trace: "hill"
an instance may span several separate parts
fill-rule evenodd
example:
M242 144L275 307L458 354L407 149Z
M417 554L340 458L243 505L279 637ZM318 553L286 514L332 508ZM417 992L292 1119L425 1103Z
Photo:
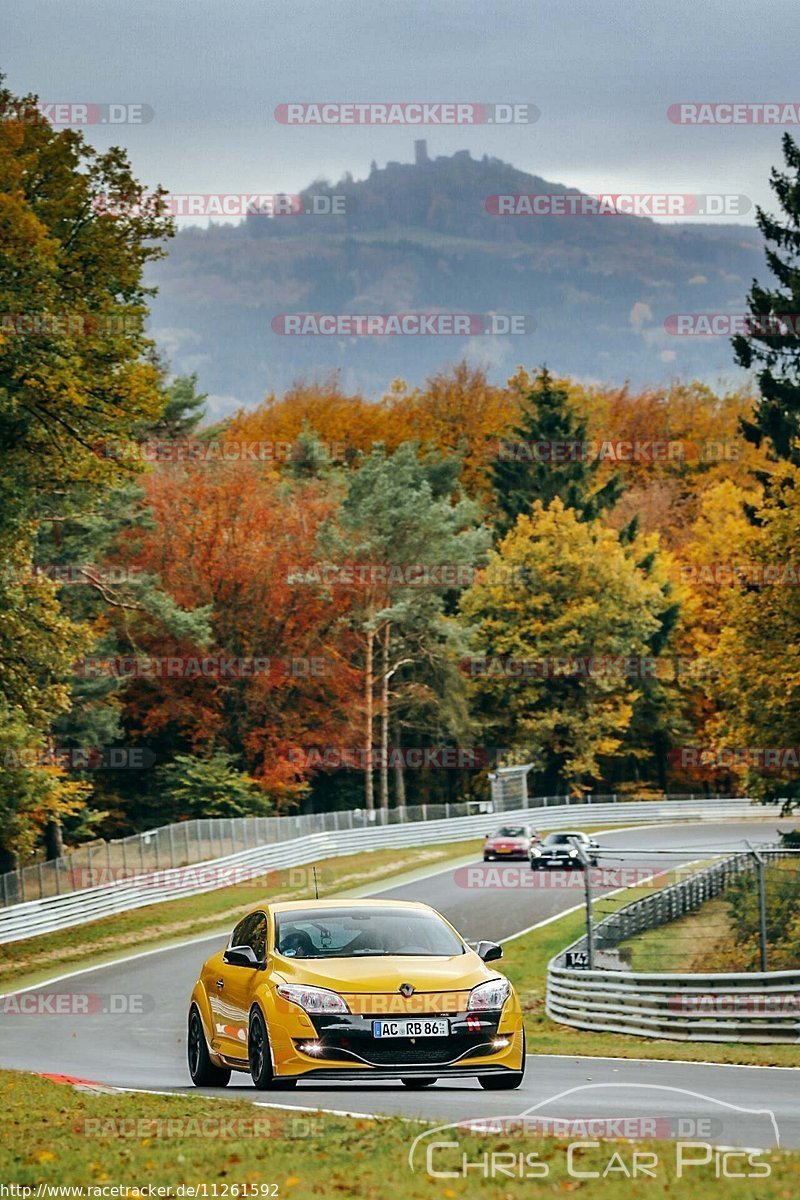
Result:
M198 371L203 388L215 395L216 415L239 404L252 405L270 391L281 391L296 378L340 369L343 385L377 396L398 376L419 384L427 374L462 357L489 365L494 379L503 380L520 364L548 363L556 372L609 382L658 383L679 375L715 379L734 370L726 337L675 336L664 328L665 318L676 313L741 312L752 276L764 273L761 240L756 228L727 224L659 224L647 217L622 215L498 216L487 210L488 197L500 195L581 195L493 158L473 159L467 151L429 160L421 142L415 163L374 165L367 179L314 183L302 193L302 209L344 205L345 216L252 214L236 223L188 227L174 239L168 259L152 266L148 279L161 289L153 304L153 331L177 372ZM411 312L528 314L535 319L535 332L508 336L288 336L274 331L273 320L282 313L396 313Z

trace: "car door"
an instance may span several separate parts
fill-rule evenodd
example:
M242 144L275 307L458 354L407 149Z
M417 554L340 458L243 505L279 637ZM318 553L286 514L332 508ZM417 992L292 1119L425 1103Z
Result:
M255 991L264 978L261 969L225 963L223 994L221 998L226 1016L226 1037L230 1048L223 1052L238 1058L247 1058L249 1013L252 1005ZM260 963L266 962L267 938L267 917L265 911L258 911L245 918L235 930L231 945L250 946Z

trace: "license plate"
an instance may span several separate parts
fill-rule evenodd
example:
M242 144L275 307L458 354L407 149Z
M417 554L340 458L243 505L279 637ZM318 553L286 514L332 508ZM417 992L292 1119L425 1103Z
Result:
M377 1038L407 1037L444 1037L449 1035L449 1022L444 1019L425 1020L421 1019L401 1019L397 1020L373 1020L373 1036Z

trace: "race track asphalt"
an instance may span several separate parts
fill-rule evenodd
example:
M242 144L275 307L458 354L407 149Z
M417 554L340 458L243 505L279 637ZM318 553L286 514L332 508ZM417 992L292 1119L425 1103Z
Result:
M301 1084L291 1092L256 1093L246 1075L235 1073L229 1086L212 1094L301 1109L401 1115L445 1122L528 1113L538 1118L633 1118L657 1123L652 1128L662 1136L692 1136L730 1146L800 1145L800 1070L628 1059L530 1056L524 1084L517 1092L486 1093L471 1079L439 1083L425 1092L410 1092L392 1082ZM111 1012L109 1000L92 1001L97 1010L85 1015L4 1013L0 1019L0 1066L61 1074L121 1087L155 1091L192 1092L185 1063L186 1004L203 960L226 942L223 931L177 947L158 950L77 973L30 991L144 998L143 1013ZM543 879L531 888L525 863L452 867L372 894L387 898L423 900L437 908L469 939L485 938L500 941L583 902L579 872L572 886L556 886ZM615 871L637 869L662 870L677 863L702 859L710 851L744 849L745 838L755 844L772 841L785 822L764 819L718 823L700 822L609 831L597 837L606 852L601 865L610 872L607 891L620 885ZM677 847L682 853L667 857L652 851Z

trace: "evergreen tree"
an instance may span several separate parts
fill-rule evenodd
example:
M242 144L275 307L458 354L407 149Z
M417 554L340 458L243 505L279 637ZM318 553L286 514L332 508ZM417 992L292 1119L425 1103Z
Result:
M777 281L777 287L763 287L754 280L748 296L751 324L749 332L731 339L737 364L749 370L756 367L760 397L755 405L752 421L742 420L742 430L747 440L759 447L766 438L778 458L800 466L800 331L793 330L797 317L781 332L779 318L800 313L800 148L787 132L781 141L787 171L772 170L770 184L784 216L774 217L757 208L757 224L767 243L766 260L770 271Z
M546 508L555 497L560 498L565 508L573 508L581 519L591 521L616 503L623 491L623 477L613 474L603 485L595 486L595 479L600 463L589 458L585 451L587 441L587 422L573 408L566 388L554 380L547 369L542 367L524 401L520 420L507 437L501 439L501 449L492 468L492 479L500 512L497 524L498 536L502 537L511 529L521 514L529 514L535 501L539 499ZM562 459L560 447L567 448Z
M163 412L157 421L152 424L148 431L150 437L155 440L167 439L178 440L194 436L205 413L206 393L197 393L197 375L175 377L165 390L165 404Z

